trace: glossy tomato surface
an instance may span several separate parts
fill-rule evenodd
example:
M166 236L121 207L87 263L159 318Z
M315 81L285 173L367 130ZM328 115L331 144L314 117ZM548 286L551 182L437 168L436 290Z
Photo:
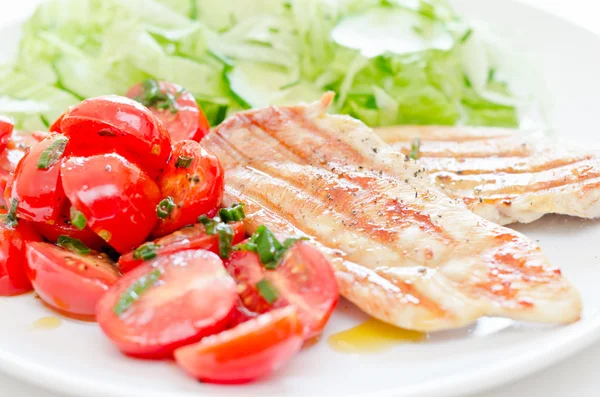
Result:
M216 254L203 250L189 250L161 256L140 266L123 276L100 301L97 308L97 319L103 331L122 352L133 356L145 358L159 358L170 357L176 348L195 342L206 336L223 330L227 325L237 298L235 283L225 270L221 260ZM133 290L137 299L130 299Z
M65 161L61 170L62 183L66 194L74 208L83 213L91 230L92 230L120 253L128 252L145 241L157 222L156 208L161 196L156 183L134 164L117 154L107 154L88 157L72 157Z
M0 152L5 149L9 141L14 128L14 123L12 119L6 116L0 115Z
M204 215L211 217L216 214L223 197L224 187L224 171L217 157L197 142L188 140L174 143L173 150L173 155L158 182L163 197L171 197L175 203L175 207L167 217L160 220L153 234L157 236L162 236L177 230L184 226L196 223L199 216ZM182 159L189 159L189 164L185 167L181 166Z
M33 224L34 228L38 231L40 235L50 242L55 243L60 236L65 236L79 240L88 247L94 250L99 251L107 246L106 242L103 240L88 227L81 230L71 224L70 219L70 204L62 207L63 209L57 220L53 224L43 223L37 223Z
M203 225L198 224L193 226L185 227L168 235L153 241L156 255L162 255L169 254L189 249L203 249L219 254L219 239L218 234L208 235ZM129 252L128 254L122 255L119 259L118 265L121 272L125 273L130 271L143 263L143 259L136 259L134 252ZM245 228L243 222L238 222L230 224L234 231L233 244L237 244L243 240L245 236Z
M298 242L287 251L278 267L274 270L267 270L261 264L257 254L250 252L234 252L230 259L226 261L226 268L238 284L238 290L241 301L247 309L253 312L263 313L273 309L290 305L295 307L298 312L298 318L303 325L305 339L307 340L319 335L325 326L339 299L339 291L332 267L328 261L316 248L305 242ZM275 290L277 295L273 302L267 302L256 285L264 279L268 280Z
M129 98L117 96L104 96L85 100L72 108L64 116L60 125L61 131L70 138L69 149L75 155L81 155L85 156L116 152L139 166L153 178L161 172L170 157L171 151L170 137L163 125L149 110L139 103Z
M17 200L18 204L17 211L18 217L33 222L48 223L55 222L66 199L60 179L60 170L63 159L62 155L46 168L40 168L40 157L61 141L66 141L65 136L58 134L54 134L33 146L18 164L14 173L14 179L5 192L5 200L8 204L13 200Z
M62 133L61 127L62 121L64 117L68 112L68 111L64 113L56 120L55 120L53 124L49 127L49 131L52 132L58 133Z
M131 88L127 94L128 97L136 100L147 106L163 124L168 131L173 141L192 140L199 142L210 130L210 125L205 115L199 108L194 96L179 85L168 82L151 80L136 85ZM163 98L156 98L159 94Z
M93 251L88 254L78 254L63 248L48 243L36 242L28 242L26 246L26 257L27 273L37 294L45 303L66 315L94 319L97 302L119 278L119 274L115 265L106 255Z
M25 260L25 244L29 241L41 241L40 237L30 225L25 221L20 221L16 227L9 227L0 221L0 296L8 296L20 294L30 291L32 287L26 273ZM5 213L5 210L0 213Z
M199 343L181 348L175 351L176 363L192 376L204 382L227 384L245 383L268 376L278 369L288 361L301 349L303 342L302 327L293 307L285 307L262 315L223 332L202 339Z

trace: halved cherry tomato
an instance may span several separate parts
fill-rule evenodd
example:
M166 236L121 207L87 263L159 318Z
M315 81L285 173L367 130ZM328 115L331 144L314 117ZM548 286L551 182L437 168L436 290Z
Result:
M68 110L59 116L59 118L50 126L49 131L51 132L62 133L61 127L62 121L65 116L68 112Z
M64 206L57 220L53 224L43 223L37 223L33 224L36 230L47 240L52 243L56 242L60 236L65 236L79 240L92 250L100 251L107 246L104 240L103 240L88 227L81 230L71 224L70 217L70 205Z
M0 296L8 296L20 294L30 291L32 287L26 273L25 260L25 243L29 241L39 241L42 239L26 221L20 221L16 227L9 227L0 221ZM7 210L0 210L0 213L5 214Z
M97 320L103 331L121 351L129 355L147 358L158 358L169 357L176 348L195 342L208 335L219 332L225 328L237 298L235 283L225 270L220 258L212 252L201 250L187 250L168 255L161 256L138 267L124 276L100 301L97 308Z
M160 221L153 233L156 236L162 236L179 229L184 226L196 223L199 216L204 215L211 217L216 213L223 197L224 187L224 171L217 157L198 143L194 141L187 140L174 143L172 156L158 182L159 187L164 198L171 197L175 205L170 214Z
M153 178L161 172L171 155L171 147L169 134L160 121L146 108L134 100L125 97L113 96L104 96L85 100L72 108L64 115L60 127L61 131L70 138L69 149L72 154L86 156L115 152L119 154L138 165Z
M66 142L64 135L57 134L50 136L31 148L16 167L13 184L6 187L5 200L8 204L13 200L17 200L18 204L17 211L19 218L34 222L43 222L52 223L56 221L66 197L61 184L60 175L62 160L62 153L57 154L58 158L47 163L47 167L41 168L39 163L41 156L61 141Z
M256 379L262 378L274 372L293 357L301 348L303 343L302 326L293 307L286 307L269 312L216 335L208 336L196 344L180 348L175 351L175 357L177 364L194 377L204 382L227 384L235 384L246 383Z
M108 154L88 157L71 157L64 162L61 172L62 181L65 192L73 207L84 214L90 228L120 253L125 253L138 246L147 238L157 221L156 207L160 199L160 192L155 182L151 180L149 176L129 161L117 154Z
M63 248L48 243L36 242L28 242L26 246L26 258L27 272L35 291L44 302L62 313L80 318L94 318L97 302L120 277L116 266L106 255L93 251L88 254L78 254Z
M140 102L149 108L163 124L170 134L172 141L191 140L199 142L210 130L210 125L205 115L199 108L194 96L177 84L162 81L148 80L146 82L135 85L128 91L127 96ZM157 98L158 94L164 98Z
M189 227L185 227L173 233L153 241L156 255L160 256L190 249L204 249L218 254L219 250L219 239L218 234L210 235L206 234L205 226L198 224ZM122 273L126 273L145 262L141 259L136 259L133 251L120 257L118 263L119 269ZM238 222L231 224L234 231L233 244L237 244L243 240L245 235L245 228L243 222Z
M13 131L14 127L14 123L12 119L6 116L0 115L0 153L5 149Z
M261 264L257 254L250 252L235 251L230 259L226 261L226 268L238 284L238 289L241 300L246 308L254 312L263 313L275 308L291 305L297 309L299 319L303 325L305 340L310 339L320 334L327 322L339 299L339 293L337 284L331 264L316 248L305 242L298 242L290 248L279 265L275 270L266 270ZM257 285L263 279L267 279L277 293L276 300L270 303L262 296Z

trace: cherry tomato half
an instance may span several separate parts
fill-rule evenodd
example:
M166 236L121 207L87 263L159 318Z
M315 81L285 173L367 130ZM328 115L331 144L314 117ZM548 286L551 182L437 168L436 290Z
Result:
M177 364L194 377L204 382L227 384L234 384L245 383L271 374L292 358L301 349L303 342L302 327L293 307L285 307L262 315L215 335L208 336L196 344L180 348L175 351L175 357Z
M52 243L56 242L60 236L65 236L79 240L88 247L94 250L100 251L107 246L104 240L103 240L88 227L81 230L71 224L70 217L70 204L62 207L63 209L57 220L53 224L43 223L37 223L33 224L36 230L47 240Z
M315 248L306 242L298 242L292 246L284 256L283 260L275 270L266 270L261 264L257 254L250 252L234 252L230 259L226 261L226 268L238 284L238 289L242 303L252 312L263 313L271 309L290 305L295 307L298 312L298 317L304 328L304 335L306 340L313 338L321 333L337 303L339 299L339 293L337 284L330 262ZM266 279L275 290L274 300L269 303L261 293L257 284Z
M6 187L5 200L8 204L13 200L17 200L18 204L17 211L19 218L34 222L42 222L53 223L57 218L66 199L60 179L60 172L62 161L62 152L56 152L56 156L51 162L50 157L46 157L46 168L41 168L43 157L63 142L65 145L67 140L63 135L55 134L32 147L16 167L13 184Z
M153 241L156 255L160 256L190 249L204 249L218 254L219 250L219 238L217 234L211 235L206 234L205 226L198 224L189 227L185 227L173 233ZM119 268L122 273L126 273L145 262L141 259L136 259L133 251L120 257L118 263ZM238 222L231 224L234 231L233 244L237 244L243 240L245 235L245 228L243 222Z
M224 269L222 262L216 254L202 250L187 250L168 255L160 256L127 273L100 301L97 308L97 320L103 331L122 352L133 356L149 358L160 358L169 357L176 348L195 342L208 335L219 332L225 328L237 298L235 283Z
M199 216L204 215L211 217L215 214L223 198L224 186L224 171L217 157L197 142L188 140L174 143L173 150L173 155L160 178L158 184L163 196L172 198L175 206L167 217L160 220L153 234L157 236L162 236L179 229L184 226L196 223Z
M172 141L193 140L198 142L209 132L210 128L209 122L203 112L199 108L194 96L177 84L162 81L148 80L132 87L127 94L128 97L136 100L147 106L157 118L161 121L170 134Z
M60 128L65 135L70 138L69 147L72 154L85 156L115 152L137 164L153 178L161 172L171 155L170 137L162 124L149 110L134 100L125 97L113 96L104 96L85 100L72 108L64 115Z
M31 226L25 221L19 221L18 225L13 228L6 225L0 222L0 296L8 296L20 294L30 291L32 287L26 273L25 260L25 243L29 241L41 241L40 237ZM3 209L0 213L7 213Z
M2 152L6 147L13 131L14 127L14 123L12 119L6 116L0 115L0 152Z
M52 132L58 133L62 133L61 127L62 121L65 116L69 111L68 109L65 113L61 114L57 120L49 127L49 131Z
M115 154L107 154L88 157L71 157L64 162L61 171L62 182L66 194L74 208L83 213L87 220L87 224L91 229L120 253L128 252L142 243L150 233L157 221L156 207L160 199L160 192L155 182L135 165L119 155Z
M70 316L75 316L79 318L94 318L96 306L99 300L119 278L119 274L115 265L106 255L93 251L88 254L78 254L63 248L48 243L36 242L28 242L26 246L26 258L27 272L35 291L43 301L60 312Z

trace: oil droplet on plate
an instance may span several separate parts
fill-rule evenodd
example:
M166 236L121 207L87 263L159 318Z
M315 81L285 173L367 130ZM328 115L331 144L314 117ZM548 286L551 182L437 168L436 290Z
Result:
M353 328L331 335L328 339L328 343L331 348L339 352L346 353L377 353L385 350L398 344L419 342L425 340L428 336L424 333L404 329L396 327L375 319L370 319L365 322Z
M36 329L52 330L57 328L62 324L62 320L60 318L53 316L46 316L48 317L43 317L39 319L33 323L33 327Z

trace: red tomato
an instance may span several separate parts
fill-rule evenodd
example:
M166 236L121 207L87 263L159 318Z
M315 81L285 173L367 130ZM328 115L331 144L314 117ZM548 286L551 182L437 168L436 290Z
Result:
M237 298L235 283L224 269L222 262L216 254L202 250L189 250L159 257L142 265L125 275L100 301L97 308L97 319L103 331L124 353L138 357L153 358L169 357L176 348L195 342L208 335L219 332L225 328Z
M155 240L152 243L157 247L155 250L156 254L160 256L190 249L204 249L218 254L219 250L219 238L217 234L213 235L207 235L203 225L198 224L193 226L183 228L171 234ZM119 268L122 273L126 273L130 271L143 263L143 259L134 259L134 251L120 257L118 263ZM233 244L237 244L243 240L245 236L245 228L243 222L238 222L231 224L234 230Z
M174 200L175 206L170 214L165 218L160 220L153 234L157 236L162 236L179 229L184 226L197 223L197 218L201 215L207 215L211 217L215 215L222 200L224 189L224 171L217 157L198 143L190 140L175 143L173 147L173 154L158 182L163 197L170 197ZM187 167L177 166L178 162L182 163L182 159L190 159L191 163Z
M0 115L0 152L2 152L7 146L9 140L13 131L14 123L12 119L6 116Z
M245 383L271 374L292 358L302 347L303 341L301 324L298 320L295 309L291 307L286 307L262 315L223 332L205 338L196 344L180 348L175 351L175 357L177 364L194 377L206 382L225 384L234 384Z
M50 136L34 146L30 150L17 165L13 183L6 188L5 195L5 202L10 203L13 199L18 201L17 213L19 217L28 221L53 223L57 219L63 204L66 199L59 176L62 162L62 155L55 162L44 169L37 168L40 156L59 141L67 139L62 135L57 134Z
M55 243L61 235L77 239L93 250L99 251L106 247L106 243L88 227L80 230L71 224L70 219L69 205L64 207L56 222L52 224L44 223L38 223L34 224L35 229L47 240L50 242Z
M97 302L119 278L119 274L115 265L106 255L93 251L88 254L82 255L51 244L39 242L31 242L26 244L26 258L27 272L35 291L44 302L62 313L80 318L94 318Z
M226 264L227 271L236 279L241 300L246 308L254 312L263 313L274 308L292 305L298 310L298 317L303 325L305 340L311 339L321 333L337 303L339 298L338 286L330 263L317 249L305 242L298 242L288 250L279 266L274 270L267 270L261 265L257 254L250 252L234 252ZM267 279L277 292L277 299L269 304L260 293L256 285L263 279Z
M20 294L31 290L31 284L26 274L25 261L25 243L28 241L41 241L40 237L26 221L19 221L18 225L14 228L12 228L0 223L0 296L8 296ZM7 213L4 209L1 213Z
M149 110L137 102L128 98L116 96L105 96L85 100L72 108L64 115L60 128L63 133L70 138L69 147L72 154L85 156L115 152L137 164L153 178L161 172L171 155L170 137L165 128Z
M128 97L136 100L146 105L163 124L170 134L172 141L193 140L198 142L209 132L210 128L209 122L204 114L199 108L194 96L177 84L161 81L149 80L132 87L127 94ZM163 95L170 95L171 101L156 97L156 94ZM174 104L171 100L175 99Z
M62 133L61 127L62 121L65 116L68 112L70 110L68 110L59 116L59 118L50 126L49 131L51 132Z
M161 197L160 192L155 182L136 166L117 154L108 154L88 157L71 157L64 162L61 172L63 187L72 205L86 217L88 225L91 229L120 253L125 253L138 246L147 238L157 221L156 207Z

